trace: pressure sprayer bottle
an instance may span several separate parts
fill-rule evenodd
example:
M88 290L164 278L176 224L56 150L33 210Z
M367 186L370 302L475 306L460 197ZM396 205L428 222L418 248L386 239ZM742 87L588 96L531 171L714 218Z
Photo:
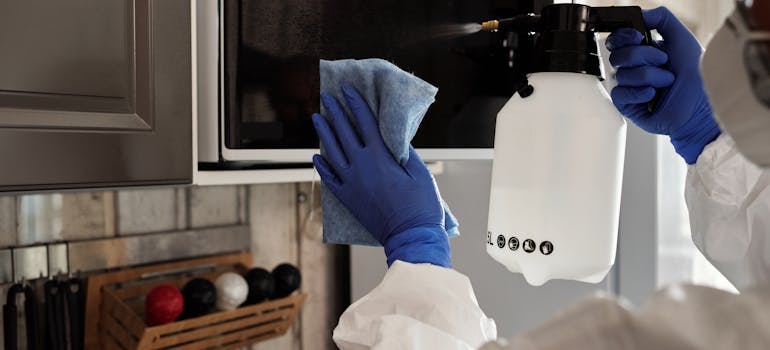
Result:
M500 111L497 118L487 239L487 253L511 271L522 273L531 285L541 285L551 279L563 279L597 283L604 278L613 265L616 251L626 134L626 122L613 105L601 82L603 71L596 40L596 32L609 32L621 27L632 27L643 33L647 44L652 43L639 7L592 7L576 4L557 4L544 7L541 15L527 14L508 19L485 22L483 26L486 31L513 31L536 35L534 52L529 70L528 80Z

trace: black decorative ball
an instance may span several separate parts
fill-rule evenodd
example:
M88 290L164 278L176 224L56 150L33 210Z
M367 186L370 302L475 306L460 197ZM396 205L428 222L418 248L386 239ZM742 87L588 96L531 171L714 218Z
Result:
M299 288L301 283L301 273L297 268L289 264L285 263L279 265L273 269L272 273L275 283L275 289L271 299L276 299L286 297Z
M242 305L252 305L267 300L273 295L275 288L275 283L272 274L268 271L262 268L253 268L246 273L245 278L249 288L249 293L246 302Z
M215 307L217 299L217 294L215 285L209 280L201 278L196 278L187 282L182 289L182 294L184 298L184 310L179 319L187 319L205 315L212 311Z

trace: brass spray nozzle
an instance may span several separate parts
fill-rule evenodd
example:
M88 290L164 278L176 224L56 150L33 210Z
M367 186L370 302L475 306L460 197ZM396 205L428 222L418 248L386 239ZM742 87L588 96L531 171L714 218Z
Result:
M499 27L499 21L497 20L492 20L481 23L483 31L494 32L498 31Z
M541 24L541 16L532 14L525 14L521 15L518 15L511 18L506 18L486 21L482 23L482 30L490 32L504 31L523 32L538 31Z

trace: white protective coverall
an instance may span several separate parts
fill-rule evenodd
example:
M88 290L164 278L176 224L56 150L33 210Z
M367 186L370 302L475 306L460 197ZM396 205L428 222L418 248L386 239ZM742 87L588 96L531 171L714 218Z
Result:
M597 349L770 349L770 171L763 171L746 160L735 148L730 136L722 135L705 149L695 165L689 167L686 188L686 197L690 214L693 240L708 259L742 292L738 295L702 286L676 285L657 292L639 309L632 308L611 297L594 297L580 301L540 327L520 334L508 341L498 340L495 323L479 308L469 278L453 270L425 264L394 263L379 286L349 307L341 317L332 337L341 349L514 349L518 350Z

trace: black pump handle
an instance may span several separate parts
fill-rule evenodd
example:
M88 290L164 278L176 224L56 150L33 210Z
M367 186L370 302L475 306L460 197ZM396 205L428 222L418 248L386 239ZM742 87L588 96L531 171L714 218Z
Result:
M595 32L612 32L621 28L632 28L643 34L643 44L650 46L656 47L655 43L652 39L652 36L643 19L642 9L637 6L620 6L616 7L592 7L589 20ZM648 111L653 112L658 106L661 96L660 90L658 90L653 100L648 103Z
M615 6L611 7L592 7L590 11L590 22L595 32L612 32L621 28L632 28L642 33L644 37L643 44L653 46L654 44L650 30L647 28L642 15L642 9L638 6Z

